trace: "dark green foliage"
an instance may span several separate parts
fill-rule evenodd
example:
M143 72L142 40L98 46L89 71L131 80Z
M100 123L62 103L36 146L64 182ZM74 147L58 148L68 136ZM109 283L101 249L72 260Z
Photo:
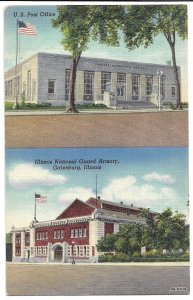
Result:
M127 8L124 20L124 24L123 29L125 42L128 49L131 50L135 49L142 45L145 47L147 47L153 43L155 36L161 33L164 35L171 49L172 59L174 72L174 76L177 90L176 95L177 99L176 101L177 103L176 108L181 110L181 101L180 82L177 68L175 48L176 38L177 34L181 39L186 39L188 34L187 7L187 5L131 5L127 7Z
M103 252L113 252L114 255L122 254L131 256L135 257L139 256L141 251L141 247L146 246L147 249L149 249L144 256L147 257L154 257L162 255L164 249L166 249L170 255L174 255L185 254L189 249L189 225L186 225L185 220L185 216L179 212L172 213L171 209L168 208L161 213L154 216L150 213L148 209L144 209L141 211L141 215L145 221L145 225L137 224L129 224L121 225L118 234L108 235L103 238L98 242L97 247L98 251Z

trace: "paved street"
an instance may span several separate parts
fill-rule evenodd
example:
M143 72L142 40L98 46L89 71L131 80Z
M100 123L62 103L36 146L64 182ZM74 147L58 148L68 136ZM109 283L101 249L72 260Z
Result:
M30 115L22 113L6 115L5 120L5 125L6 147L10 148L19 147L124 147L153 146L157 147L168 146L188 146L188 111L166 111L164 112L148 112L144 113L140 112L124 113L93 113L67 114L61 113L43 114Z
M164 294L189 294L189 267L184 264L166 264L162 265L142 264L106 264L86 265L80 264L73 265L67 264L63 265L55 264L48 265L20 264L13 264L11 263L7 265L7 294L10 295L44 296L59 295L140 295L151 294L155 295Z

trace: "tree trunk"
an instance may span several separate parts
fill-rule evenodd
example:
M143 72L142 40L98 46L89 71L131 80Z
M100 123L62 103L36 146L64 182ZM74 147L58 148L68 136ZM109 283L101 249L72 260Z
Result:
M75 87L76 77L77 67L80 57L80 55L76 56L78 57L72 58L71 68L69 84L69 92L68 96L69 108L68 107L67 112L71 113L72 112L76 113L78 112L75 107Z
M174 44L170 44L171 49L172 53L172 58L174 73L175 82L176 86L176 109L181 110L181 95L180 84L178 72L176 63L175 46Z
M75 92L74 94L75 89L76 73L76 58L74 58L72 59L71 68L69 84L69 95L68 93L69 109L68 107L67 112L76 112L75 107Z

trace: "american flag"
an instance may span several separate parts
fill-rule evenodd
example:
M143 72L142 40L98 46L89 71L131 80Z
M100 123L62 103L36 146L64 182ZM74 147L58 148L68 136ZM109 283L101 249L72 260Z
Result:
M47 196L42 196L39 194L35 194L35 198L38 203L47 203Z
M32 35L37 35L35 26L31 24L27 23L25 23L22 21L18 21L18 30L19 34Z

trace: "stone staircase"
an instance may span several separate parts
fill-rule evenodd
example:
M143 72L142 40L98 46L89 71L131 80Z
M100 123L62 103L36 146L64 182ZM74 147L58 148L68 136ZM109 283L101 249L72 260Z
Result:
M154 109L157 110L158 108L157 106L152 103L148 101L122 101L118 100L117 102L117 106L116 108L117 110L121 109L136 110L150 109Z

